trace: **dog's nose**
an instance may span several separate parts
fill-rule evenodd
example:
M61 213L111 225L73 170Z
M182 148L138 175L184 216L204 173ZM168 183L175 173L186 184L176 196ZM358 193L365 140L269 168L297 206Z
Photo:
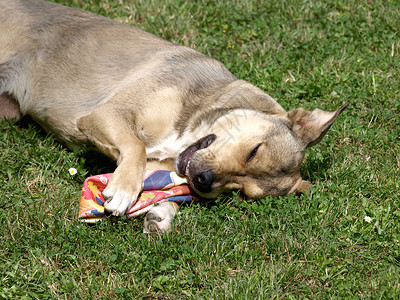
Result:
M215 176L211 169L204 169L206 170L202 170L194 176L192 182L195 188L200 192L204 193L211 192L212 188L212 185L215 178Z

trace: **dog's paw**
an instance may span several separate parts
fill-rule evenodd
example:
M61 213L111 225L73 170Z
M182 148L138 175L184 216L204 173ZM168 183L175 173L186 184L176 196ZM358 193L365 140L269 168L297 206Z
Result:
M105 211L114 216L124 216L127 210L136 203L137 198L138 194L134 193L135 194L129 193L123 190L119 190L115 193L111 190L105 189L102 194L105 201L104 204Z
M165 202L161 203L156 203L150 210L145 217L144 223L144 227L143 232L146 233L162 233L169 232L174 215L175 216L178 206L175 202Z
M123 181L121 177L115 176L114 178L115 172L107 186L102 193L105 202L104 205L105 211L113 216L124 216L129 209L137 202L137 198L143 187L143 183L141 182L138 184L133 184L133 181L129 183Z

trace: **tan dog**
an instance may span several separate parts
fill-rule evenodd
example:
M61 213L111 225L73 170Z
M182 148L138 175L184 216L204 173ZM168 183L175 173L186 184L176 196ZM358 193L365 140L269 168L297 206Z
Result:
M257 198L267 195L286 195L309 190L309 184L301 179L300 168L306 148L319 142L347 104L334 113L316 109L311 112L300 108L287 112L270 96L249 83L237 79L218 61L189 48L174 44L132 27L80 10L68 8L40 0L0 0L0 100L1 116L11 118L29 115L47 130L55 133L58 138L72 148L94 146L117 162L118 166L103 194L106 200L105 209L113 215L120 216L134 203L143 186L144 169L175 169L180 175L187 176L193 189L203 197L212 198L227 190L241 190L249 197ZM175 211L168 203L153 208L145 218L145 231L167 231Z

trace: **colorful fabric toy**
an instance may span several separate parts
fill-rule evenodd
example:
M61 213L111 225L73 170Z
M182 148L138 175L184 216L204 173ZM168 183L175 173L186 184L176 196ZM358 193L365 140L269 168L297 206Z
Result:
M196 199L188 184L186 179L179 176L174 171L156 170L146 170L144 180L144 188L137 201L126 213L126 217L134 217L148 212L153 205L158 202L173 201L179 203L190 202ZM104 200L102 194L108 183L112 173L92 176L86 179L83 185L82 194L79 207L79 214L78 218L89 223L95 223L105 217L104 206Z

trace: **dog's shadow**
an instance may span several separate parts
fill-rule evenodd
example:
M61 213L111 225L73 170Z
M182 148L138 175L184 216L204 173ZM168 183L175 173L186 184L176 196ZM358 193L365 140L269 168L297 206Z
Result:
M303 179L308 181L311 183L318 181L326 180L327 178L328 171L334 163L332 155L323 155L318 152L309 152L306 156L302 164L301 169L301 174Z
M95 150L88 150L80 152L76 154L84 159L83 167L91 174L99 174L112 173L116 168L116 162L109 158L103 154ZM41 139L46 139L49 135L51 136L52 134L47 133L42 127L29 116L24 116L21 120L17 121L8 121L9 126L17 126L21 128L26 129L33 127L37 135ZM68 151L72 151L65 146L62 142L56 141L58 143Z
M100 174L113 173L117 167L116 162L101 153L94 150L90 150L81 154L81 155L84 159L84 166L86 170L90 170L91 175L92 174Z

